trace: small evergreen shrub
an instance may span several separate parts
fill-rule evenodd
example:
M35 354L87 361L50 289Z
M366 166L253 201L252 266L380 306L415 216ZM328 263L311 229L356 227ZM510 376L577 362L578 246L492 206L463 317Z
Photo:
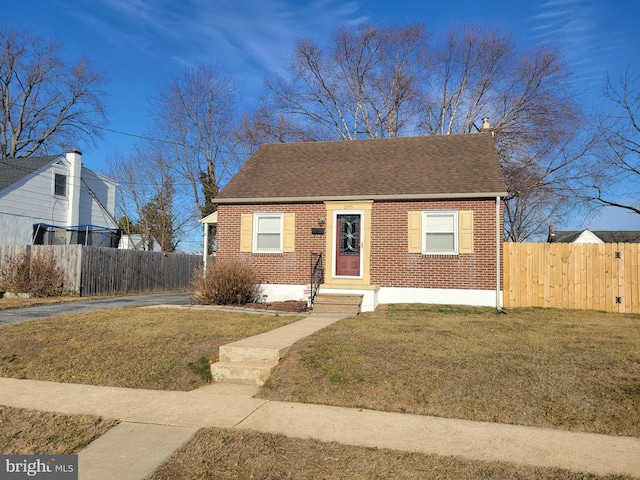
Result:
M22 293L28 293L36 297L61 296L64 292L65 273L63 268L58 266L56 260L51 252L42 251L35 254L27 253L4 258L0 266L0 290Z
M217 261L214 265L210 265L205 272L202 266L194 272L192 283L194 291L194 297L200 304L223 305L242 305L255 301L260 297L261 291L257 273L251 265L236 258L230 258Z

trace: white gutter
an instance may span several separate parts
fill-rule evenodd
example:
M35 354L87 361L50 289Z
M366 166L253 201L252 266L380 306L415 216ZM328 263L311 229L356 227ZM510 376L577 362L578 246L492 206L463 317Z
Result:
M490 198L496 196L503 197L507 197L507 192L479 192L475 193L447 193L425 194L400 194L378 195L360 195L326 196L294 197L276 197L234 198L224 198L216 197L216 203L221 204L244 204L267 203L287 203L310 202L337 201L386 200L426 200L449 199L467 199Z

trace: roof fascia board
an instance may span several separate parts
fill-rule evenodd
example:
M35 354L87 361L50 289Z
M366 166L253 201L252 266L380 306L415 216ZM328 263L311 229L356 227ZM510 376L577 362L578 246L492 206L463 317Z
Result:
M504 198L508 195L507 192L482 192L480 193L457 193L435 194L414 194L392 195L363 195L341 196L290 197L267 197L245 198L216 198L212 201L217 204L242 204L265 203L293 203L312 202L335 201L383 200L422 200L469 199L490 198L494 199L498 197Z

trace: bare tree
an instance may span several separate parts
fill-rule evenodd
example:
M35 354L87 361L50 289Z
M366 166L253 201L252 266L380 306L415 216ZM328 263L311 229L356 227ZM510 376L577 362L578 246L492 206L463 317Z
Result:
M295 119L304 132L316 134L321 139L344 139L394 137L409 127L412 120L420 83L420 75L424 62L424 29L419 23L401 28L393 26L386 28L362 25L359 29L341 28L334 35L331 47L325 50L310 39L300 41L296 46L287 78L280 76L267 81L266 85L275 111Z
M60 57L60 46L53 42L46 42L27 33L21 33L6 29L0 29L0 158L13 157L27 157L76 146L81 139L90 141L100 135L99 128L104 119L103 93L101 89L103 78L91 68L90 64L85 58L72 65L65 64Z
M303 127L291 117L278 112L266 105L262 105L255 111L244 114L237 132L238 146L243 152L242 157L247 158L257 150L260 145L267 143L282 143L312 141L317 140L322 137L322 132L313 125Z
M186 181L189 186L189 195L202 217L215 211L214 199L217 193L221 182L229 178L236 170L239 164L239 158L235 151L237 139L235 134L238 122L236 108L238 101L235 84L230 78L209 67L203 65L185 69L184 74L179 78L174 79L159 95L155 102L155 117L156 131L155 136L171 142L164 155L168 168L176 175L176 179Z
M627 69L623 77L615 84L608 78L604 86L604 96L612 110L607 114L602 114L597 117L598 123L594 125L596 145L594 156L595 160L584 165L581 180L573 190L580 198L598 207L611 206L640 214L640 88L640 75Z
M509 34L498 30L485 30L477 26L453 27L443 35L428 35L420 23L402 27L381 28L370 26L338 29L329 46L323 49L311 40L303 40L296 46L288 77L280 76L266 82L267 98L271 101L261 124L253 124L254 140L290 141L296 130L315 140L338 139L377 138L416 134L440 135L470 133L480 130L482 117L490 117L508 188L505 237L514 241L521 241L543 231L550 219L562 215L573 199L566 195L565 187L571 178L580 154L589 144L579 133L582 117L569 81L569 73L561 56L552 48L518 49ZM270 135L255 134L267 131Z
M580 132L582 116L569 83L569 73L560 55L552 47L521 51L516 48L510 36L498 30L485 31L475 25L462 28L453 27L442 39L433 43L427 86L423 95L424 112L421 127L425 133L434 134L468 133L479 130L481 117L490 117L507 185L508 196L505 200L505 238L512 241L522 241L544 232L551 221L560 222L576 199L567 195L566 184L574 178L576 166L591 144Z
M117 191L116 214L119 226L125 235L138 235L141 249L152 250L155 241L163 251L174 251L187 224L193 219L193 204L185 204L185 199L176 194L174 174L169 169L161 147L156 144L137 144L128 156L116 156L108 159L109 175L118 181L119 187Z

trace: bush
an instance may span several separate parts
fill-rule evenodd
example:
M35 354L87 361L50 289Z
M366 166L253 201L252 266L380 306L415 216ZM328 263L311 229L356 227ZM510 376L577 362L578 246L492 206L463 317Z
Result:
M36 254L27 253L4 258L0 267L0 289L18 293L28 293L36 297L59 296L63 294L65 274L64 269L58 266L52 252L40 252Z
M253 267L239 259L231 258L217 261L214 265L210 265L205 272L202 266L194 272L192 283L195 298L200 304L231 305L235 304L242 305L255 301L260 297L261 291L257 274Z

